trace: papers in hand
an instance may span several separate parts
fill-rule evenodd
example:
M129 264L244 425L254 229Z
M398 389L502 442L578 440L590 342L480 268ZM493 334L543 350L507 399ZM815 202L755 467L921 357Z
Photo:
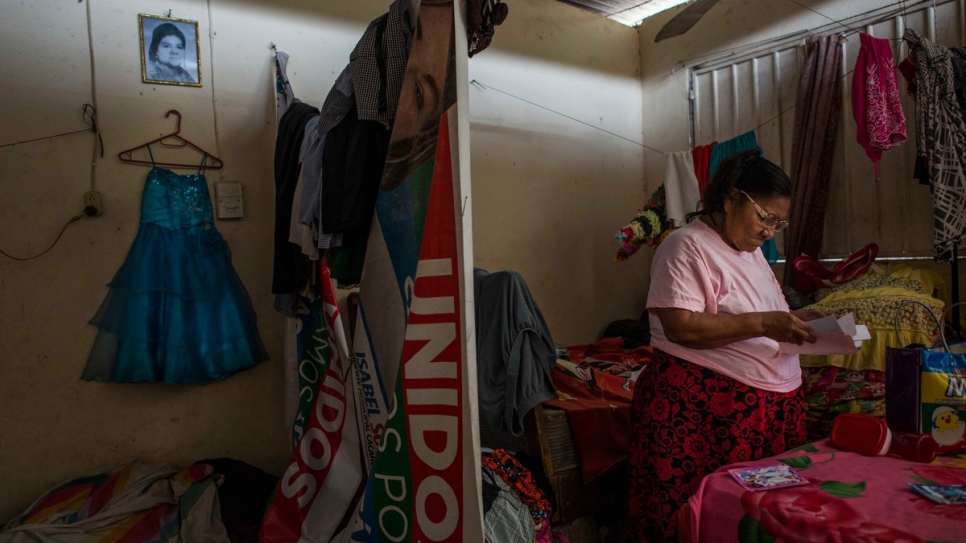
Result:
M813 331L813 335L817 338L815 343L803 343L799 345L792 343L779 343L780 352L788 354L852 355L856 354L862 340L871 339L871 335L865 325L855 325L853 313L849 313L837 320L833 315L808 322Z

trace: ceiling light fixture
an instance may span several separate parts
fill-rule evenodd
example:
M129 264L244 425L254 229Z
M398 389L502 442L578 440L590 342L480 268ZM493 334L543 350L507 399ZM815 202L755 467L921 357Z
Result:
M629 26L638 26L643 20L656 14L677 6L683 4L690 2L692 0L647 0L634 6L609 15L608 18Z

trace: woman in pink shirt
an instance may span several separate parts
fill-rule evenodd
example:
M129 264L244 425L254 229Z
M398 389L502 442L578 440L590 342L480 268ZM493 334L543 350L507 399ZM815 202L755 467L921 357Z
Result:
M762 157L757 150L734 155L722 163L703 193L703 210L690 214L686 225L669 235L657 250L651 268L651 281L647 300L655 359L642 372L635 385L632 416L631 460L628 499L628 533L639 542L677 541L678 511L697 488L703 476L726 464L769 457L805 442L805 407L798 356L781 353L778 342L815 342L806 320L819 316L789 311L779 284L759 247L787 225L792 183L780 167Z

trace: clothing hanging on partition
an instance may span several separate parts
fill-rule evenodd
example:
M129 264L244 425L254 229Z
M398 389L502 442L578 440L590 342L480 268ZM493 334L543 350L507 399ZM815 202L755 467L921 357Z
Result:
M282 116L287 109L295 100L295 94L287 75L287 66L289 55L283 52L276 50L275 57L275 78L276 100L276 124L280 120Z
M354 94L350 69L346 67L337 79L323 104L319 117L310 123L311 127L305 133L300 156L301 170L303 181L298 220L303 224L316 224L318 231L317 248L324 250L341 246L343 242L343 234L338 232L327 232L322 229L320 222L322 214L323 159L329 131L338 124L354 104Z
M279 123L278 135L276 141L274 165L276 190L275 213L275 237L272 293L278 295L282 295L283 308L276 304L276 309L294 317L294 294L301 290L306 283L310 272L307 258L303 255L300 247L289 242L291 211L300 170L298 160L306 124L314 117L318 115L318 109L297 99L283 115Z
M298 347L299 322L297 316L296 293L275 294L275 309L282 314L283 324L283 372L285 387L285 413L287 422L295 419L302 393L300 378L300 354ZM287 66L289 55L275 49L274 82L276 97L276 136L281 119L290 105L295 102L295 94L287 75ZM292 238L292 229L299 229L290 223L290 242ZM295 186L301 185L301 177Z
M316 261L320 259L321 255L320 251L317 245L317 232L314 224L303 224L298 221L298 211L301 204L302 196L303 174L300 172L294 193L291 212L288 241L293 244L301 248L301 252L311 261ZM311 120L306 126L308 130L312 122Z
M360 40L350 55L349 69L351 73L359 120L378 121L388 128L392 127L409 56L413 34L410 22L410 0L396 0L391 4L387 13L371 22Z
M350 60L327 95L314 129L305 132L300 159L302 180L298 220L301 224L316 224L319 250L339 249L329 256L333 276L344 289L360 282L372 213L385 159L413 37L410 21L410 0L395 0L387 13L372 21L350 55Z
M508 6L500 0L467 0L466 5L468 56L472 57L487 48L490 44L495 33L495 26L501 25L505 20L509 11Z

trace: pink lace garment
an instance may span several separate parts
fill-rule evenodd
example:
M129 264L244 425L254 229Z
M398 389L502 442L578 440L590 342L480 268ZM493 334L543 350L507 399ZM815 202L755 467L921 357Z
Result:
M874 164L876 181L879 179L878 166L882 153L907 141L905 118L901 105L892 53L889 41L861 33L860 38L861 44L853 74L852 95L852 108L857 127L857 140Z

